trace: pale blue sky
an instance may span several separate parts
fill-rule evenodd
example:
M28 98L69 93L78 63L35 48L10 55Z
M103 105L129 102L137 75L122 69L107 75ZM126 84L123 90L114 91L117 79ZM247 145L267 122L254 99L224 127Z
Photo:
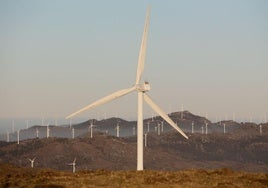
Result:
M256 119L264 118L268 111L268 8L268 1L262 0L235 0L217 1L213 0L195 1L97 1L54 1L19 0L15 1L1 0L0 5L0 108L0 118L64 117L70 113L98 99L119 89L130 87L134 83L139 50L145 17L146 8L148 4L152 6L149 32L147 56L145 66L144 79L149 80L152 88L149 94L166 112L177 111L183 103L185 109L197 114L203 115L207 113L209 118L213 120L217 117L222 119L229 118L234 114L238 118L252 117ZM116 101L82 114L81 117L99 117L106 113L107 117L116 116L132 119L136 118L136 94L132 94ZM145 106L145 113L147 117L152 115L152 111Z

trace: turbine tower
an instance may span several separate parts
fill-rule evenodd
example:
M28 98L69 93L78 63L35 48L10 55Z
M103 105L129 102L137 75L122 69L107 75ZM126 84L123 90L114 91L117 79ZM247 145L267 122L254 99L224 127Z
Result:
M89 125L90 131L90 138L93 138L93 121L92 119L90 126Z
M32 159L28 158L28 159L31 163L31 168L35 167L34 166L34 162L36 158L36 157Z
M144 136L144 146L147 147L147 133L145 133Z
M75 173L76 167L76 157L73 162L68 164L69 165L73 166L72 167L72 172Z
M72 129L72 139L74 139L75 135L75 131L73 127Z
M49 124L47 124L47 134L46 135L48 139L50 135L50 131Z
M21 143L20 142L20 130L17 130L17 144Z
M156 103L154 103L152 99L146 94L150 89L149 82L145 81L146 82L141 82L141 78L144 68L144 66L146 51L147 38L149 22L150 8L147 9L145 24L144 28L141 45L139 54L137 70L136 75L136 79L135 84L131 88L120 90L105 97L100 99L85 107L67 116L66 119L69 119L85 111L96 107L111 101L128 94L135 91L138 93L138 97L137 120L137 171L143 170L143 113L143 100L158 114L166 121L175 129L186 138L189 139L186 135L170 118Z
M39 138L39 131L37 127L36 130L36 138Z
M115 129L116 129L116 136L119 137L120 133L120 128L119 123L118 121Z

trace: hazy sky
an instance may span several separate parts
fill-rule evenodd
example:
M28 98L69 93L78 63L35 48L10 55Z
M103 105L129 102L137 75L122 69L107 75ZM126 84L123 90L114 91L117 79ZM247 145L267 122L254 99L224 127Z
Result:
M238 118L252 117L256 119L264 118L268 111L268 0L233 0L217 1L213 0L195 1L145 1L141 0L133 1L85 1L48 0L44 1L28 0L18 0L14 1L0 0L0 118L64 117L97 99L120 89L127 88L134 84L139 50L147 5L151 5L151 14L147 54L143 79L150 81L152 90L148 93L154 100L158 104L167 112L180 110L182 103L185 109L197 114L208 114L209 119L222 118L230 118L234 115ZM81 114L82 117L101 117L105 112L107 117L114 116L133 119L136 117L136 109L137 97L135 93L103 106ZM145 106L145 113L147 117L152 115L152 111Z

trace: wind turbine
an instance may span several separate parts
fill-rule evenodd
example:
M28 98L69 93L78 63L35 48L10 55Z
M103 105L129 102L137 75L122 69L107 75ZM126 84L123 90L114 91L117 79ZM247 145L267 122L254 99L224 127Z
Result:
M141 78L144 68L144 64L146 52L147 36L148 32L149 20L150 8L147 9L146 17L143 34L140 51L138 61L136 76L136 80L134 86L127 89L120 90L105 97L100 99L85 107L67 116L66 119L69 119L85 111L101 105L111 101L128 94L135 91L138 93L138 97L137 120L137 171L143 170L143 100L157 113L175 129L186 138L189 139L186 135L169 117L156 103L154 103L152 99L146 94L150 89L149 82L145 81L146 82L140 82Z
M37 127L36 130L36 138L39 138L39 131Z
M157 123L157 127L158 135L160 135L161 130L160 127L161 125L158 121Z
M150 132L150 121L148 119L147 126L147 132Z
M194 122L192 122L192 133L194 133Z
M260 135L262 135L262 124L260 124L259 127Z
M28 159L31 163L31 168L35 167L34 166L34 162L36 158L36 157L32 159L28 158Z
M20 130L17 130L17 144L21 143L20 142Z
M120 128L119 123L118 121L115 129L116 129L116 136L119 137L120 132Z
M76 167L76 157L73 162L68 164L69 165L73 166L72 167L72 172L75 173Z
M72 131L72 139L74 139L75 135L75 131L73 126Z
M50 135L50 131L49 124L47 124L47 137L48 139Z
M147 147L147 133L145 133L144 136L144 146Z
M89 125L90 131L90 137L93 138L93 121L92 119L90 126Z

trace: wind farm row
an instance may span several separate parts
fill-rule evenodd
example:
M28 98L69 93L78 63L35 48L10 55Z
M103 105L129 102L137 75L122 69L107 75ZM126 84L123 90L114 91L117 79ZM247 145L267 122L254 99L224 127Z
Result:
M90 119L84 122L78 123L73 123L61 125L50 124L44 125L30 125L30 127L28 123L26 129L11 130L4 133L0 134L0 140L8 142L17 142L18 144L22 140L37 138L47 138L52 137L69 138L73 139L82 135L86 133L90 133L90 138L93 138L95 132L101 132L112 136L121 137L129 137L137 135L136 125L136 121L128 121L120 118L112 117L112 118L100 120ZM231 133L247 124L255 127L255 132L254 134L258 133L261 135L266 128L267 122L258 123L250 122L238 122L231 120L224 120L217 122L212 122L205 117L198 116L191 113L187 111L182 111L180 112L174 112L169 114L170 118L175 122L181 126L183 131L188 133L197 134ZM144 132L143 132L145 139L147 134L153 133L159 135L160 135L164 132L167 132L172 130L163 119L159 116L155 116L144 120Z

